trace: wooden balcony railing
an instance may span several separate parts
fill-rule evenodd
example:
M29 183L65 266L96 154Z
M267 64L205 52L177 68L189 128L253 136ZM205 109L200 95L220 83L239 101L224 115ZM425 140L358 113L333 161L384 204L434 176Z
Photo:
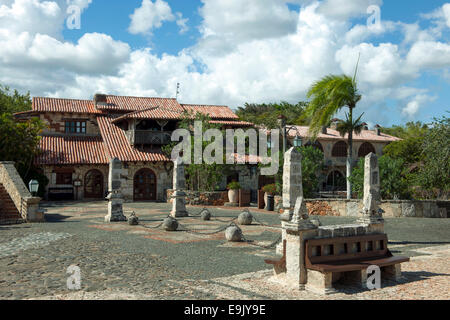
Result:
M171 136L172 132L157 131L139 130L130 130L125 133L131 145L165 145L171 142Z

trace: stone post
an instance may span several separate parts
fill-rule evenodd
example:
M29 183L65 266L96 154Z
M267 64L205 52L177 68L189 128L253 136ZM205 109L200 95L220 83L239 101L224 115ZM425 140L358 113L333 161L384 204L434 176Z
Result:
M185 204L185 197L186 195L184 191L185 187L185 176L184 165L180 157L174 161L173 174L173 189L174 191L172 195L172 210L169 214L173 217L187 217L188 215Z
M110 222L127 221L127 219L123 213L123 197L121 193L122 183L121 179L122 171L122 164L120 160L115 158L110 161L109 169L108 184L108 191L109 193L107 197L108 201L108 214L105 218L105 222Z
M369 225L369 233L384 233L384 220L382 216L383 211L380 207L381 202L380 183L380 175L378 162L378 158L375 154L371 153L365 157L364 178L364 191L362 217L357 221L360 223Z
M305 264L305 240L315 238L318 234L318 227L310 221L307 209L302 195L297 198L291 222L285 222L283 228L286 232L286 279L290 285L299 290L304 290L307 282L307 270Z

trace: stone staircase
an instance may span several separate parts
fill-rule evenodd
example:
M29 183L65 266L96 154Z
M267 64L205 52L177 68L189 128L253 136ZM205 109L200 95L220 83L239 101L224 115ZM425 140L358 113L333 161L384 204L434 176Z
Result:
M0 225L16 224L25 222L22 218L13 201L4 187L0 182Z

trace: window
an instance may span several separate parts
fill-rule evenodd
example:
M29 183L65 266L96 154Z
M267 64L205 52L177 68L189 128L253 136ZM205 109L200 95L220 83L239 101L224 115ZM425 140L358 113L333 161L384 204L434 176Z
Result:
M339 141L333 146L332 153L332 157L347 157L347 143L343 141Z
M72 183L72 173L68 172L57 172L56 175L56 184L61 185L71 185Z
M84 121L66 121L65 124L65 132L68 133L72 133L85 134L86 132L86 122Z
M366 142L364 143L363 143L359 149L358 153L358 157L363 157L367 156L371 152L375 154L376 153L375 149L371 143Z

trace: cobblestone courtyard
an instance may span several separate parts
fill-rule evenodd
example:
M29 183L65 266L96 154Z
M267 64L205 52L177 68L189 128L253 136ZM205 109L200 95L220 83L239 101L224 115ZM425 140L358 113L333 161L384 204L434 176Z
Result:
M275 299L450 299L450 219L420 219L414 218L386 219L385 228L389 238L389 247L394 255L405 255L411 257L411 261L402 265L404 278L399 285L384 282L380 290L370 291L336 285L339 294L321 296L303 291L291 291L270 280L272 268L264 263L264 258L273 257L276 250L259 247L254 244L268 245L279 237L280 229L258 224L242 227L244 236L253 243L226 243L223 233L201 235L184 232L166 232L157 227L170 210L170 205L161 203L135 203L125 204L126 216L135 211L144 226L130 226L126 223L107 224L103 222L107 211L106 202L84 203L49 203L45 205L47 222L42 224L25 224L14 226L0 226L0 299ZM181 225L207 234L227 224L242 211L214 207L212 221L204 222L197 216L179 219ZM78 265L81 270L81 291L68 291L66 281L69 276L66 272L69 265ZM269 225L279 225L278 214L250 209L257 219ZM321 217L322 225L353 222L353 218ZM194 214L201 212L202 207L188 207L189 213Z

